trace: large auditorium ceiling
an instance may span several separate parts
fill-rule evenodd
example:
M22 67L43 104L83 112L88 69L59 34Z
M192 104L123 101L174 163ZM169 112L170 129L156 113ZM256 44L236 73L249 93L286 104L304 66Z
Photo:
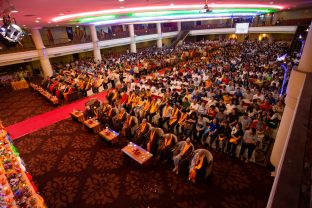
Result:
M31 0L27 1L15 0L10 1L15 6L16 10L13 14L19 25L23 25L27 27L32 27L85 24L97 24L95 25L107 24L130 23L135 22L172 21L178 19L182 19L186 20L190 19L215 18L227 18L230 16L240 16L252 15L262 13L268 13L276 11L312 7L312 0L263 0L259 1L249 0L242 0L238 1L230 0L208 1L208 5L212 9L212 13L201 13L199 9L203 9L205 2L202 0L195 0L191 1L187 0L64 0ZM1 10L6 5L3 4Z

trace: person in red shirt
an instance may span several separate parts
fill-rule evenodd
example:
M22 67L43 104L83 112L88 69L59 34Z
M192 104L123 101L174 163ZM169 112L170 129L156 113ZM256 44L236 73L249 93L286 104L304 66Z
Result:
M213 120L216 116L217 112L214 105L211 105L208 110L207 112L207 116L209 120Z
M258 107L262 110L271 110L272 109L272 105L270 104L268 99L267 99Z
M225 74L221 81L223 83L227 85L229 82L230 81L226 75Z

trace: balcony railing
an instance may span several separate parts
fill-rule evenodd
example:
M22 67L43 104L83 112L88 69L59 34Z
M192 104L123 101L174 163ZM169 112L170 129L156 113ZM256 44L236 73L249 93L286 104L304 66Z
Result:
M73 36L73 41L66 38L53 40L44 40L44 45L48 48L62 46L87 43L91 42L91 36L87 35L77 37ZM251 23L251 27L272 26L276 26L299 25L309 25L311 21L311 18L307 19L285 20L278 21L273 25L270 23L263 23L257 22ZM0 54L13 53L34 50L35 48L30 36L24 38L25 42L24 47L18 45L9 49L5 48L0 50ZM235 26L235 24L229 23L215 24L204 25L186 26L182 26L182 30L199 30L204 29L227 28L231 28ZM100 41L116 39L129 37L129 31L120 31L122 32L108 33L98 33L98 38ZM135 30L135 34L138 36L153 34L156 34L157 32L156 28L145 29ZM177 27L162 27L162 33L177 31Z

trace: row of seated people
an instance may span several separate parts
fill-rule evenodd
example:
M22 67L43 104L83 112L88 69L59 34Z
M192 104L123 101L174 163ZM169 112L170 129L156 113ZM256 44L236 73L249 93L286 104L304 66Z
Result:
M195 110L189 107L185 108L178 103L174 103L171 107L170 100L165 97L161 99L153 99L150 97L142 101L142 97L141 94L131 93L127 100L122 106L124 107L123 112L126 111L131 115L135 116L136 119L132 119L131 122L137 120L141 121L145 118L154 125L164 129L169 132L174 133L183 137L189 137L196 143L200 143L205 146L207 144L211 147L215 148L219 151L224 152L231 156L239 157L243 158L246 148L248 151L246 163L250 161L254 162L254 151L257 145L261 145L266 133L266 124L260 112L255 114L254 116L249 116L247 112L240 112L235 108L226 116L220 108L216 113L214 105L210 107L206 115L202 115ZM112 91L108 96L110 101L116 104L118 91ZM118 105L117 103L113 116L118 115ZM123 123L125 117L121 118L120 123ZM269 122L270 120L265 121Z
M86 114L88 118L92 117L99 120L105 126L109 126L116 131L120 133L121 137L125 138L129 141L131 141L145 149L156 157L158 161L166 162L172 160L174 164L174 171L177 175L180 172L184 173L188 172L189 180L195 182L199 179L207 178L211 174L212 168L213 156L207 149L200 149L194 150L194 146L191 142L190 138L187 138L186 141L180 141L176 135L172 133L164 133L163 129L158 127L153 127L144 117L141 122L136 116L128 114L124 108L118 109L111 106L105 100L102 105L97 99L87 103L86 108Z

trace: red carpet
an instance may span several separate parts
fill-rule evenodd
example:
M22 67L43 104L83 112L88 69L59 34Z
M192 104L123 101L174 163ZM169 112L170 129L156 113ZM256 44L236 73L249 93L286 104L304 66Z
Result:
M107 91L103 92L84 99L77 101L50 111L30 118L20 122L7 127L7 129L10 134L10 136L12 140L16 139L43 128L51 125L62 120L66 119L70 117L70 113L75 109L80 110L84 110L84 104L89 100L92 98L97 98L101 100L104 100L107 93ZM121 100L121 104L122 103L126 100L127 96L125 93ZM160 74L164 74L165 73L165 69L163 69L157 72ZM155 76L155 73L150 75Z
M104 92L97 94L87 98L82 99L64 106L58 108L48 112L30 118L23 121L7 127L7 129L10 134L11 139L16 139L23 136L36 131L43 128L70 117L70 112L72 112L74 108L75 109L84 110L84 104L89 100L92 98L96 98L103 101L104 100L107 93L107 91L104 91Z

